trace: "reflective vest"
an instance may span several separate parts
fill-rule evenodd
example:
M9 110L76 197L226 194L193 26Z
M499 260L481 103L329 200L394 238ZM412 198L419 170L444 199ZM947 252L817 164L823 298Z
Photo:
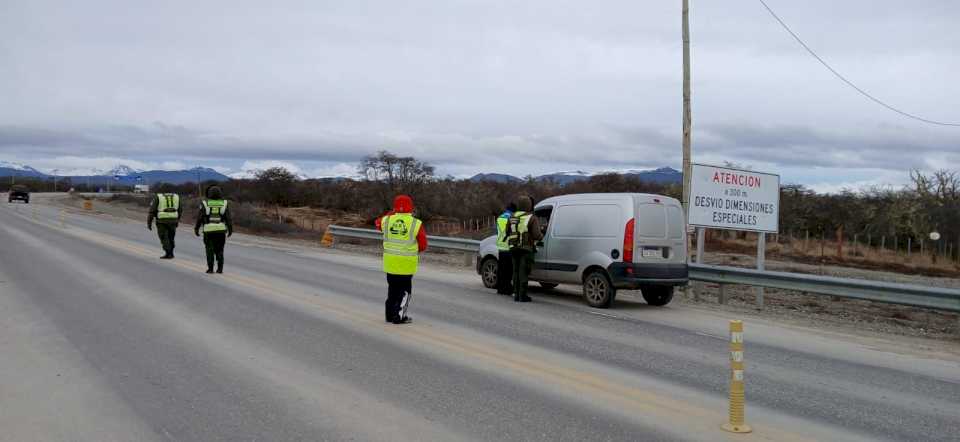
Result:
M227 209L227 201L223 200L206 200L202 202L207 219L206 222L203 226L203 232L220 232L228 230L225 223L224 224L223 216Z
M180 206L179 196L176 194L157 194L158 199L157 214L157 218L162 220L167 219L176 219L179 217L178 213Z
M528 248L530 247L528 239L528 224L533 214L519 211L514 213L508 221L507 232L507 242L510 248Z
M497 225L497 238L496 243L498 250L503 251L508 251L510 247L507 240L507 229L509 221L511 216L505 213L496 219Z
M421 222L408 213L402 213L385 216L381 219L381 227L383 234L383 269L385 273L396 275L414 275L418 270L419 250L417 236L421 227Z

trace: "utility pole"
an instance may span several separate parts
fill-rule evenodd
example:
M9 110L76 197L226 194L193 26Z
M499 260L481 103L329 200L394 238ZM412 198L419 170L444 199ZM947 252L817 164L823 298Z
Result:
M687 213L689 204L689 196L691 184L691 128L692 124L691 105L691 83L690 50L689 13L689 0L682 0L682 31L683 53L683 109L682 113L683 135L682 144L683 154L683 177L682 204L685 214Z

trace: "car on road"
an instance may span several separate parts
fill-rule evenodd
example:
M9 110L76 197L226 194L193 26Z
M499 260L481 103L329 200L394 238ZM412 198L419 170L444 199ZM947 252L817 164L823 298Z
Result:
M544 239L539 243L530 280L539 282L544 288L551 289L561 284L581 284L585 301L593 307L606 308L612 305L618 289L639 290L649 305L664 306L672 300L674 288L688 283L687 252L684 217L680 202L673 198L659 195L634 193L596 193L565 195L549 198L536 205L534 211L544 231ZM476 268L486 287L495 288L497 284L497 265L498 253L495 235L482 240L476 260Z
M9 189L8 199L8 203L12 203L13 201L18 200L22 201L25 203L29 204L30 196L29 192L26 186L20 185L14 185Z

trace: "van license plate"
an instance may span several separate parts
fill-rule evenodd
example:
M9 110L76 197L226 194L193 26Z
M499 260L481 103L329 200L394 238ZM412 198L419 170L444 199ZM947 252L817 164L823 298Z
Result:
M644 248L643 251L643 257L648 258L654 258L661 257L662 253L660 249L656 248Z

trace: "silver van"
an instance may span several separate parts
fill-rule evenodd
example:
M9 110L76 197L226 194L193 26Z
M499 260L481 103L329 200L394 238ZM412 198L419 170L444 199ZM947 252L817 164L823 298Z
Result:
M584 298L592 307L607 308L613 303L617 289L641 290L643 298L651 305L664 306L672 300L674 287L688 284L688 277L685 221L680 202L667 196L633 193L597 193L564 195L550 198L536 204L534 211L545 233L543 241L539 244L530 278L549 290L560 284L582 284ZM477 259L477 271L487 288L496 288L498 252L495 235L482 241Z

